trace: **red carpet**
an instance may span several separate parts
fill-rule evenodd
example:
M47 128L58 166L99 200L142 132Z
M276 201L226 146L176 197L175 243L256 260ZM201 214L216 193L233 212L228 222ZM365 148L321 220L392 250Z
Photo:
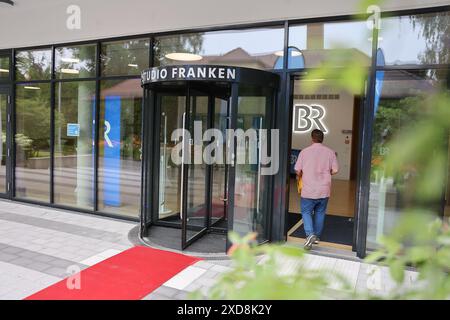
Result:
M165 282L190 265L200 260L199 258L192 257L176 253L140 246L136 246L101 262L86 269L81 271L80 276L81 289L67 289L67 279L61 281L26 298L26 300L130 300L141 299L160 286Z

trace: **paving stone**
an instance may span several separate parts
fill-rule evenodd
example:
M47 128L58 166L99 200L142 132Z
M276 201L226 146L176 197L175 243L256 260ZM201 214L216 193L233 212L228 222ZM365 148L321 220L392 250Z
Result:
M213 267L215 265L213 264L203 260L200 261L194 264L194 266L205 269L209 269Z
M172 300L172 299L163 295L155 293L152 293L152 294L144 298L144 300Z
M51 267L52 266L46 263L40 262L33 262L32 266L33 270L42 271L43 271Z
M51 267L43 271L46 273L60 278L64 278L68 276L69 276L66 269L65 268L55 267Z
M3 249L2 248L2 252L14 254L21 252L23 249L16 247L7 247Z
M160 287L153 292L164 295L167 297L173 297L179 293L180 293L180 290L179 290L165 286L162 286Z
M28 251L23 251L18 253L19 256L28 258L32 258L36 257L40 255L38 252Z
M219 265L215 265L209 270L211 270L219 272L227 272L231 270L231 268L225 266Z
M54 257L47 255L41 255L43 254L39 255L33 258L33 260L40 262L49 262L56 259L54 258L56 257Z
M9 263L15 264L19 266L23 266L25 267L29 266L35 262L31 259L22 257L19 257L15 259L9 261Z
M221 273L216 271L210 270L208 270L203 276L203 278L211 278L209 279L215 278L219 275L223 273Z
M173 297L175 298L173 299L180 300L187 300L188 298L189 292L185 291L181 291Z
M7 262L17 258L19 256L12 254L8 253L0 252L0 261L2 261Z

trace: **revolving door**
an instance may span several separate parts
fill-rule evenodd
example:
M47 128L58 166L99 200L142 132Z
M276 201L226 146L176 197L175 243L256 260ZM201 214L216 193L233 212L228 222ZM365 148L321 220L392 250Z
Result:
M187 78L158 78L147 83L143 82L144 92L143 177L141 231L143 237L151 232L151 225L180 228L181 246L182 251L207 233L225 233L231 229L243 235L252 232L257 232L259 242L269 241L270 221L271 176L261 174L265 165L261 161L262 143L268 140L267 135L272 127L272 115L275 109L276 93L278 80L277 75L264 71L233 67L235 79ZM186 74L197 74L203 70L208 75L208 67L197 66L156 67L149 70L157 70L154 75L160 74L167 70L167 74L181 73L183 67ZM230 244L224 241L224 251ZM176 73L172 68L178 68ZM264 138L260 132L265 132ZM221 67L213 66L217 70Z

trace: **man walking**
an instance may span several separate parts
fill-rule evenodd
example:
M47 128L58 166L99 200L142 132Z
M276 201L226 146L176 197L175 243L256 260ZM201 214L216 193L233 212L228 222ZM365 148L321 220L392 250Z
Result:
M328 200L330 196L331 182L331 176L337 173L339 169L336 154L333 150L323 145L324 133L320 130L316 129L311 132L312 143L310 146L302 150L295 165L295 170L298 176L302 179L301 202L301 211L306 237L304 248L310 250L313 244L318 242L323 229Z

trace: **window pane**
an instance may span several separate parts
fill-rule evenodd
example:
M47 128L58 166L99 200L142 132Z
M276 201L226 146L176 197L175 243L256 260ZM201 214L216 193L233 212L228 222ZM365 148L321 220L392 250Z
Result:
M7 118L8 94L0 92L0 133L2 138L2 142L0 142L0 148L1 146L0 155L1 159L0 160L0 193L6 193L7 189L7 172L6 168L7 158L7 139L6 141L7 133Z
M134 40L120 41L103 43L101 51L102 71L102 75L106 76L109 75L139 75L142 70L148 67L149 63L149 39L136 39Z
M81 45L83 46L55 48L56 79L79 78L95 77L95 67L96 45Z
M417 150L415 159L404 158L402 171L395 174L387 174L385 165L386 161L392 152L390 143L400 134L412 130L420 135L415 137L409 136L411 141L431 135L423 129L423 124L419 127L417 123L427 117L432 115L434 109L430 109L427 101L433 94L437 93L443 83L442 78L446 75L433 71L413 71L399 70L397 71L377 71L377 92L381 92L381 97L375 96L375 118L372 145L371 177L370 188L367 245L367 249L375 249L381 236L390 232L402 214L409 209L419 208L426 208L440 213L449 212L449 195L443 187L441 199L431 200L421 200L413 194L417 187L416 183L425 173L420 171L424 163L430 161L430 154L436 154L437 144L447 150L450 142L448 129L441 131L445 134L433 137L429 142L430 150Z
M8 56L0 56L0 79L6 79L10 77L9 68L10 70L10 61Z
M288 64L290 68L316 67L325 62L331 60L336 62L336 66L339 66L339 62L361 61L361 65L370 66L371 48L371 32L367 27L365 21L353 21L349 22L325 23L314 23L306 25L299 25L290 27L289 32L289 59Z
M95 130L94 132L93 122L95 115L95 82L87 81L83 82L64 82L55 84L55 135L54 178L54 203L78 207L93 210L93 194L94 190L93 185L93 168L94 152L93 145Z
M268 205L269 194L270 176L262 173L262 170L268 170L268 167L273 164L265 165L259 162L258 155L261 155L263 146L260 134L262 129L269 129L269 124L268 113L274 108L272 90L257 87L240 85L238 95L237 118L236 128L250 134L248 138L238 139L236 148L235 183L234 198L233 231L245 236L248 232L257 232L259 242L269 239L269 221L270 211Z
M16 132L15 137L16 153L15 164L16 168L15 172L16 194L17 197L44 201L49 202L50 162L50 84L33 84L31 85L17 85L16 94Z
M140 209L141 159L141 110L143 90L140 85L140 79L117 80L102 81L101 88L99 158L99 177L98 204L99 210L114 213L138 217Z
M225 31L187 34L159 37L155 39L155 65L159 66L184 63L197 64L207 64L228 65L261 69L278 69L282 68L283 62L283 49L284 29L280 27L275 28L253 29L234 31Z
M384 18L381 22L381 28L379 42L379 46L383 51L385 56L386 64L391 65L420 64L448 64L450 61L450 16L449 12L443 12L441 13L424 14L418 15Z
M18 52L16 56L16 81L42 80L47 80L51 78L52 56L51 49L41 49L37 50L22 51Z

